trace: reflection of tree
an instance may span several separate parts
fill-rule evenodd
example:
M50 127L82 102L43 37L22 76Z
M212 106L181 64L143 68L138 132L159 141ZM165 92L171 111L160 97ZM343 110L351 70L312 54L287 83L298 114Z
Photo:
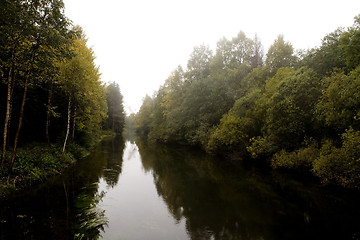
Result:
M306 187L290 178L282 179L276 174L271 174L267 171L261 172L245 166L231 167L213 160L197 151L192 151L188 148L156 146L137 141L144 169L148 171L152 170L158 194L163 198L174 218L179 222L184 216L189 235L193 240L204 239L322 239L326 236L330 238L343 234L341 227L326 230L328 226L338 221L335 216L345 216L341 211L351 212L351 209L338 208L338 200L322 194L320 190ZM345 219L349 223L356 219L356 214L353 219ZM336 212L328 210L336 208Z
M110 182L115 182L115 176L104 173L104 169L115 169L117 178L121 171L121 158L124 147L123 140L117 139L113 140L109 139L102 142L97 145L90 155L79 161L60 176L48 180L45 184L35 187L30 192L26 191L17 193L22 195L0 202L0 239L74 239L74 235L78 234L79 237L84 234L82 239L97 239L106 221L105 213L97 207L104 193L98 193L99 180L102 176Z
M116 138L112 139L111 144L105 145L108 149L103 149L104 155L106 152L107 158L107 166L105 170L104 171L103 176L105 180L109 186L114 187L118 182L122 169L122 161L123 153L125 145L125 142L121 135L116 137Z
M102 176L108 185L112 187L116 185L122 168L122 158L125 142L121 136L117 136L116 138L111 139L101 142L96 150L89 156L88 161L82 161L83 165L79 168L79 172L88 176L80 178L88 180L81 186L86 186L81 189L81 193L77 195L75 202L75 208L77 211L75 229L75 239L99 239L101 236L101 232L108 223L108 219L106 218L105 211L99 208L98 205L104 196L105 192L98 193L98 183L101 176Z
M75 226L76 232L74 238L77 239L99 239L101 236L101 231L104 231L104 226L108 225L108 220L105 215L105 211L99 208L98 205L101 200L105 194L105 191L100 193L95 193L95 195L87 194L80 194L76 200L75 205L80 213L76 216L77 222ZM96 191L98 186L91 185L86 188L89 190L91 189Z

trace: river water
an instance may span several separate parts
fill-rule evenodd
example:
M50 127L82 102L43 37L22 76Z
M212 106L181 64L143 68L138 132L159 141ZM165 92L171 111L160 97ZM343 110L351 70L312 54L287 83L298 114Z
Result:
M98 239L121 240L173 240L252 239L267 240L274 239L360 239L360 192L320 186L312 181L247 164L236 164L213 158L195 149L185 147L148 144L140 141L132 142L117 138L104 141L87 157L80 161L60 176L56 177L41 185L14 195L0 202L0 239Z

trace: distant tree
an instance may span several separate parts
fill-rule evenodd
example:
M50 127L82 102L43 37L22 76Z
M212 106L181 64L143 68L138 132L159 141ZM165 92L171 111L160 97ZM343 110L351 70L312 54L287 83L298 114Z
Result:
M139 135L147 137L150 132L151 128L151 124L153 117L153 109L154 101L150 96L146 95L141 106L139 111L136 116L136 122L137 128L136 130Z
M125 116L123 104L123 97L121 93L120 88L118 84L114 82L111 82L107 87L107 91L106 98L108 106L108 112L107 127L117 134L121 134L123 130L125 123Z
M279 35L278 37L270 47L266 56L265 64L266 62L266 64L269 68L271 72L275 74L278 69L282 67L286 67L294 65L296 61L296 57L294 55L294 51L293 47L289 42L285 42L284 39L283 35Z
M352 27L348 28L348 31L343 32L340 38L339 45L340 50L343 54L346 63L347 69L347 71L350 71L354 69L359 65L360 61L360 15L359 15L355 17L355 19L354 23Z
M309 50L305 55L305 56L301 62L302 65L306 66L311 68L318 73L319 77L328 76L330 75L334 68L344 68L345 66L344 54L342 52L339 46L340 44L340 38L343 32L343 29L339 28L333 32L327 35L322 39L322 43L320 47Z
M232 39L232 47L231 52L232 56L230 64L234 67L236 67L246 62L246 63L250 63L252 52L253 43L251 39L247 38L244 32L240 31L236 37Z
M240 31L237 36L229 40L224 37L217 42L216 56L221 62L224 68L229 68L233 69L239 67L240 65L245 63L251 65L253 61L259 61L259 59L254 60L261 57L260 43L256 41L256 47L251 39L247 38L244 32ZM258 63L254 63L254 65Z
M191 54L187 64L187 70L185 75L186 79L188 82L192 82L196 80L208 77L210 73L210 60L212 59L213 55L212 51L210 50L208 46L202 45L199 46L194 48L193 52Z
M253 44L252 53L250 59L250 63L252 68L255 68L259 66L263 66L264 62L264 56L263 47L261 42L256 33L253 40Z

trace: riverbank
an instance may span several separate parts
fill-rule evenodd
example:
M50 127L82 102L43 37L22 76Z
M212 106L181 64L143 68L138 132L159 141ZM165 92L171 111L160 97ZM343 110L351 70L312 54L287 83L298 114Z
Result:
M114 133L106 132L99 139L92 144L86 147L80 145L73 142L71 142L67 145L66 152L61 152L62 146L55 144L49 145L45 143L31 143L18 149L13 169L10 175L7 166L0 170L0 198L3 198L15 191L30 187L43 182L50 177L61 173L68 167L80 159L88 155L93 147L102 140L109 137L114 137ZM10 150L7 154L6 163L10 162L11 152Z
M41 143L34 143L19 149L15 161L13 170L10 175L7 167L0 169L0 198L5 196L16 190L22 189L44 181L49 177L59 174L66 168L80 157L86 155L86 149L74 144L70 144L69 151L62 153L59 146L55 145L49 145ZM6 154L10 158L11 152ZM8 158L6 162L11 161Z

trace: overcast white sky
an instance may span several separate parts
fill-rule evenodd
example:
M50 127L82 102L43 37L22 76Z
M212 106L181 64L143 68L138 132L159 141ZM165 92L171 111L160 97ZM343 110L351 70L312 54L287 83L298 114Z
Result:
M224 36L229 39L236 36L241 29L249 38L253 38L256 32L263 44L265 53L278 35L282 34L296 49L306 49L319 46L323 37L339 27L350 27L353 23L353 18L360 13L360 0L304 0L298 1L280 0L142 0L65 0L65 14L76 24L82 26L89 40L89 46L93 48L96 56L96 64L100 66L102 81L109 82L116 81L120 86L124 99L125 110L129 113L137 112L145 95L152 95L178 65L182 65L185 70L187 61L194 47L204 43L208 45L215 51L216 42Z

